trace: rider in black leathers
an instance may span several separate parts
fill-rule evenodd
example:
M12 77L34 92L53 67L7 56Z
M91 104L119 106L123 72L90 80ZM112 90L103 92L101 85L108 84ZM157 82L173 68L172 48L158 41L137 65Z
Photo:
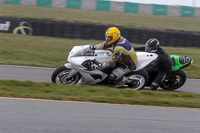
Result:
M151 81L150 88L153 90L155 90L162 84L166 77L170 75L172 71L172 61L168 54L161 48L159 46L159 41L157 39L153 38L147 41L145 46L141 47L134 47L135 51L144 51L148 52L155 53L158 55L157 59L154 61L144 69L148 70L146 71L151 74L154 70L156 66L157 67L159 68L159 71L155 78L152 82Z

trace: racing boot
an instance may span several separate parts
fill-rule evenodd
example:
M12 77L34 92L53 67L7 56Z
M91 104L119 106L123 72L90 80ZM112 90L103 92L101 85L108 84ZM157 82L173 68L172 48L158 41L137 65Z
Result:
M159 86L156 82L152 82L150 86L151 90L157 90Z

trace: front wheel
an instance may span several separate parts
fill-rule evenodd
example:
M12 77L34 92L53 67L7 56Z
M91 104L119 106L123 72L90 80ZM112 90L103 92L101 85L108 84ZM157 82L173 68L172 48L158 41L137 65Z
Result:
M61 84L59 83L68 84L76 84L80 78L81 76L75 69L71 69L64 66L57 68L53 73L51 77L52 82L54 83Z
M149 76L147 72L145 71L147 70L139 70L141 71L133 72L129 73L128 76L128 82L126 84L131 88L129 89L136 90L140 90L144 88L147 84L149 80Z
M186 75L184 71L183 70L179 70L179 71L172 72L172 73L169 77L169 78L164 81L164 82L160 87L165 90L174 90L180 88L185 83L186 79Z

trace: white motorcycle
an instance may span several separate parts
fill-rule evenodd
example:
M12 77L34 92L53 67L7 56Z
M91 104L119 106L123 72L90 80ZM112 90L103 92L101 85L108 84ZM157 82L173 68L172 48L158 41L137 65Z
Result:
M58 68L54 71L51 78L53 83L76 84L98 85L101 84L110 86L110 82L109 81L108 76L114 69L115 68L111 68L103 70L99 69L99 64L109 60L112 54L112 50L107 49L105 50L89 50L90 45L84 45L80 46L74 46L70 52L69 51L68 62L69 62ZM149 80L149 76L147 72L143 69L145 67L157 58L158 55L153 53L141 52L136 52L137 58L137 69L129 72L123 76L128 77L128 81L127 84L126 82L124 87L127 88L135 90L139 90L144 88L147 84Z

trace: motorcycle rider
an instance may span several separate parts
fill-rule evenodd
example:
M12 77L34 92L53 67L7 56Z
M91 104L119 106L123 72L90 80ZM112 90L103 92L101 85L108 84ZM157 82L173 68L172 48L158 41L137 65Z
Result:
M103 62L105 63L100 64L101 69L105 69L117 66L117 68L113 70L111 74L109 75L109 79L114 86L115 87L123 87L125 83L126 83L128 79L126 77L122 76L127 73L131 70L135 70L137 66L137 57L133 47L129 41L123 37L122 37L120 32L118 28L114 27L111 27L107 29L105 35L106 41L102 43L95 45L97 46L91 45L91 49L93 50L97 49L95 50L105 49L111 47L113 48L113 53L109 61ZM118 63L118 66L117 65Z
M145 68L150 74L157 66L159 69L159 71L155 78L150 85L150 88L153 90L157 90L157 89L163 82L167 76L169 76L172 71L172 61L168 54L161 48L160 47L160 43L157 39L153 38L152 38L147 41L145 46L139 47L134 47L135 50L144 51L154 53L156 53L158 56L156 60L150 64L151 65Z

